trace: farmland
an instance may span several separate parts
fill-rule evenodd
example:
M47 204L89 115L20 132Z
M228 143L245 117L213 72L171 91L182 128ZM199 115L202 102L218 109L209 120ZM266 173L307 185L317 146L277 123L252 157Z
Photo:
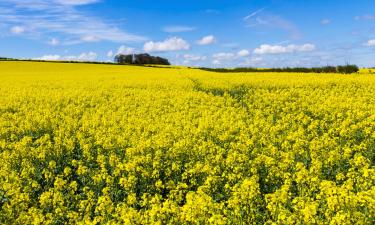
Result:
M9 224L245 224L374 224L375 217L375 75L366 73L347 75L336 74L270 73L220 73L184 68L155 68L131 66L19 62L0 62L0 224Z

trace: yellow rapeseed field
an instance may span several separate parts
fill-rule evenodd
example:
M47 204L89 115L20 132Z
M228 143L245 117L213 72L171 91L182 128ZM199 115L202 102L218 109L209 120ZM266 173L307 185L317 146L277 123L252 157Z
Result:
M357 74L350 75L328 74L268 73L216 73L184 68L154 68L131 66L20 62L0 62L0 224L375 224L375 75Z

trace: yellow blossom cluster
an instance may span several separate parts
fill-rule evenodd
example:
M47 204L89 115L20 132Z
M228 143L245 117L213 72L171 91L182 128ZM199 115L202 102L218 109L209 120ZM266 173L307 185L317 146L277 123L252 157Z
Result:
M186 68L152 68L131 66L19 62L0 62L0 224L375 224L375 76L368 74L342 75L338 74L254 73L222 74Z

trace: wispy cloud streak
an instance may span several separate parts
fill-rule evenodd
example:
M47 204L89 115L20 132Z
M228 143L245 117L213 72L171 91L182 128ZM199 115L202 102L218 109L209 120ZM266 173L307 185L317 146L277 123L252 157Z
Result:
M54 34L61 35L66 39L65 44L75 44L83 42L92 41L130 42L146 41L147 38L127 32L110 23L106 22L99 18L94 16L88 16L76 7L99 2L96 0L54 0L50 1L42 0L35 0L31 1L21 0L0 0L0 20L2 24L11 27L17 26L25 28L24 34L30 37L49 37Z
M257 27L258 28L262 28L281 29L286 31L290 33L291 37L294 39L299 39L301 35L297 27L291 22L284 18L280 16L265 12L266 8L261 8L257 10L244 17L243 19L246 24L246 27L253 28Z

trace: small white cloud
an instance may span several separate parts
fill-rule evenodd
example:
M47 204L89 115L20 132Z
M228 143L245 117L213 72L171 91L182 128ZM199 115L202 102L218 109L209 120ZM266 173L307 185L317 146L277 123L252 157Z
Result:
M183 39L177 37L173 37L166 40L162 42L152 42L154 41L146 42L144 45L144 51L149 52L162 52L173 51L186 50L190 49L190 46L188 42Z
M100 41L100 38L97 37L93 35L87 35L82 37L81 36L81 41L86 42L96 42Z
M107 53L107 57L110 58L114 56L114 54L112 50L111 50Z
M46 55L36 58L33 59L37 60L41 60L52 61L56 61L61 59L61 56L59 55Z
M212 55L213 62L211 63L216 64L221 64L222 62L229 63L227 62L232 62L241 58L246 57L250 55L250 53L248 50L244 49L237 52L238 53L225 52L217 53Z
M14 26L10 29L11 33L16 34L20 34L25 32L25 28L20 26Z
M357 16L353 18L356 20L375 20L375 15L369 14L365 14L367 15Z
M375 46L375 39L371 39L373 40L368 40L367 43L363 44L366 46L370 46L369 47Z
M264 59L261 57L253 57L249 60L252 62L257 63L262 61Z
M214 60L222 61L223 60L228 61L236 59L236 55L232 53L215 53L217 54L213 54L212 56Z
M262 65L263 61L263 58L261 57L248 57L250 58L245 58L245 60L238 65L241 66L245 66L256 67Z
M94 61L96 60L98 56L97 53L93 52L89 52L87 53L83 53L79 55L76 56L72 55L73 56L68 56L62 57L62 60L75 61Z
M132 54L136 53L136 52L135 48L124 46L126 45L122 45L122 47L121 45L117 51L117 54L121 54L125 55Z
M218 60L216 59L212 61L212 64L215 65L219 65L222 63Z
M169 33L174 33L187 32L192 31L196 29L195 27L185 26L167 26L163 28L163 31Z
M329 19L324 19L319 22L323 25L327 25L331 23L331 20Z
M206 36L199 40L197 42L198 45L209 45L215 43L216 41L215 37L213 35L210 35Z
M250 55L250 52L248 50L244 49L242 50L241 50L236 54L240 57L245 57Z
M188 61L198 61L205 60L208 58L205 56L196 55L190 54L187 54L183 55L184 59Z
M60 44L58 43L60 43L58 39L54 38L53 38L47 43L50 45L55 46Z
M303 52L307 52L315 50L315 45L311 44L295 45L293 44L285 46L279 45L272 45L264 44L254 50L254 54L281 54L288 53Z

